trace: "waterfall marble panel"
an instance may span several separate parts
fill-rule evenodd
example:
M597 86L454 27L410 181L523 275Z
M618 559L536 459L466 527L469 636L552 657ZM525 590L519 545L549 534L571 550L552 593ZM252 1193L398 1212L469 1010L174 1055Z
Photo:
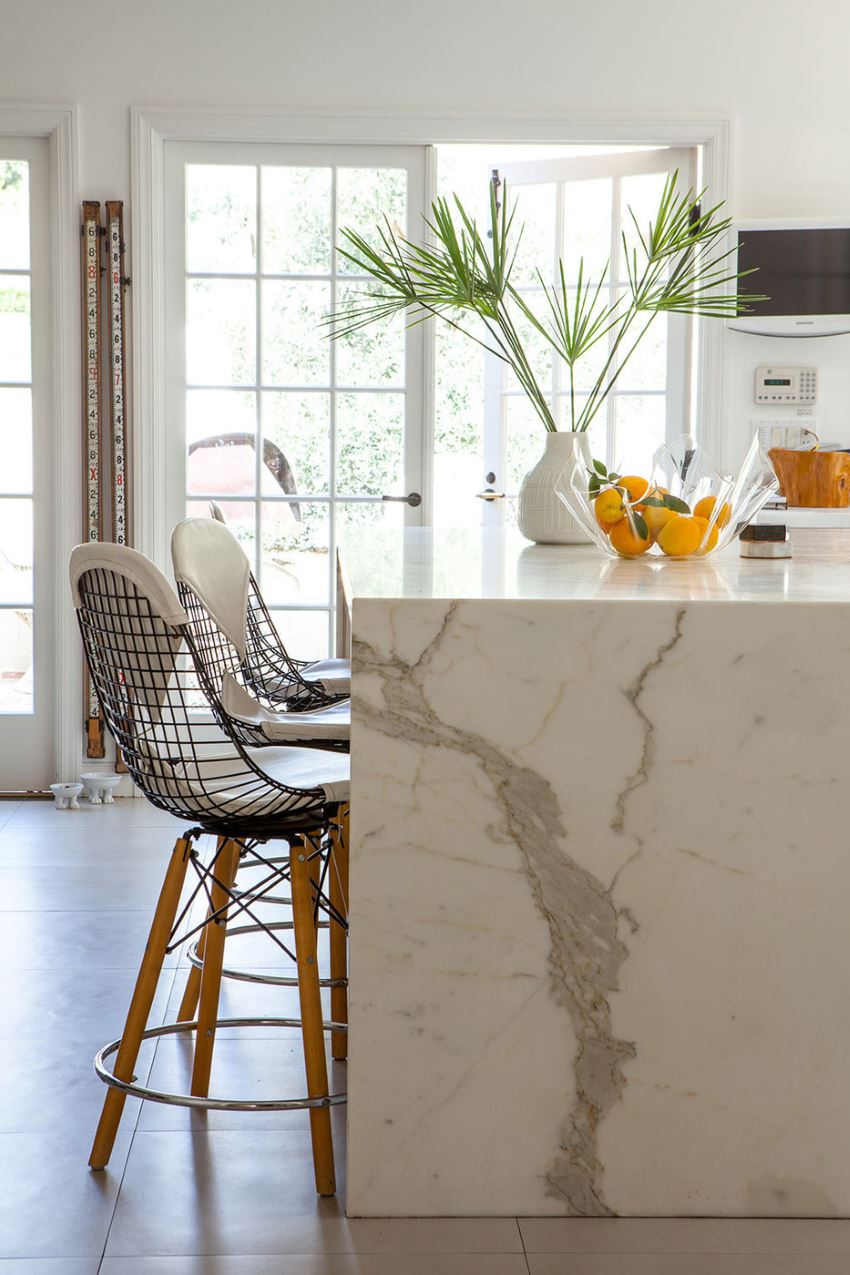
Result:
M412 566L423 539L407 536L407 581L392 576L392 553L386 555L390 596L381 596L374 556L354 546L347 558L354 661L351 969L348 1208L350 1215L579 1215L850 1216L850 1099L850 963L848 959L850 700L850 599L843 560L825 577L757 576L735 586L736 558L710 576L675 563L651 577L632 562L600 596L598 558L586 557L585 584L564 597L563 551L534 550L535 596L516 597L516 557L474 597L432 597Z

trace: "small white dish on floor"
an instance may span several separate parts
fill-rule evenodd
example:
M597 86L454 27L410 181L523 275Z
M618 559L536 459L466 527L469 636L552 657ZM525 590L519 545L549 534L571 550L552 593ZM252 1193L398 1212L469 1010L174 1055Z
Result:
M79 808L78 800L83 788L83 783L57 783L49 785L54 796L56 810L69 809L74 810Z
M113 797L113 792L120 782L121 776L117 774L103 773L90 773L81 775L82 784L85 788L85 794L91 804L114 804Z

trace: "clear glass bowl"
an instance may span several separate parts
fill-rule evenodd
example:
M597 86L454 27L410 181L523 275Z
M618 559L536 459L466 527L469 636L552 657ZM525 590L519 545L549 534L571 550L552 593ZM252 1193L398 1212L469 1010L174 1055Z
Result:
M590 470L578 451L556 483L557 495L595 543L608 556L674 560L689 557L707 557L725 547L753 519L780 484L756 435L737 477L723 476L689 435L683 435L655 451L651 471L640 476L607 471L597 460Z

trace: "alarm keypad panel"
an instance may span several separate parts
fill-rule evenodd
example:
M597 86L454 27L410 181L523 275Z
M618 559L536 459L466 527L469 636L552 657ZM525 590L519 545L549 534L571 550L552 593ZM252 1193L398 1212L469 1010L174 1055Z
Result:
M818 370L814 367L761 367L755 369L755 402L761 404L813 405L817 400L818 378Z

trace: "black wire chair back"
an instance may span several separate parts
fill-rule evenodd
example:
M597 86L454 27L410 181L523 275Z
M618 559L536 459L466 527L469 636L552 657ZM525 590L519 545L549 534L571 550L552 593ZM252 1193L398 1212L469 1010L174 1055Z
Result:
M220 834L259 836L285 835L287 831L321 824L328 797L324 787L300 787L285 782L285 777L269 775L228 731L226 722L215 714L221 730L201 720L193 673L208 699L214 700L214 690L194 644L189 619L173 590L152 562L124 546L91 544L78 546L71 555L71 581L83 645L93 685L109 728L134 782L154 805Z
M263 597L241 545L226 524L220 508L211 501L212 518L188 518L175 527L172 537L172 556L180 597L187 602L186 585L237 649L239 668L221 666L221 672L236 677L264 706L273 710L284 706L291 711L306 711L321 708L348 698L348 693L330 691L317 679L303 676L311 661L294 659L288 652ZM210 650L210 657L217 665L225 658L223 653ZM189 611L194 625L199 613L194 603Z
M267 697L271 703L286 703L291 710L302 711L323 707L347 698L348 694L333 694L325 690L319 682L305 679L301 671L309 667L310 661L294 659L287 650L266 604L253 573L249 573L246 624L246 649L244 661L244 673L246 684L254 694Z

